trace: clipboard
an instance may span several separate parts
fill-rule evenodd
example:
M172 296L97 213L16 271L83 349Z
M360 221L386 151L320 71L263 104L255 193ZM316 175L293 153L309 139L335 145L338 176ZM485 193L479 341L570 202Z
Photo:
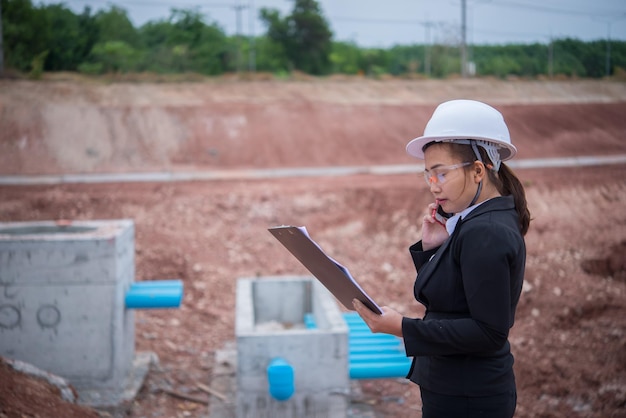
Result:
M352 299L358 299L374 313L382 314L382 310L354 279L346 268L327 255L316 242L311 239L305 227L285 226L268 227L269 232L291 252L339 301L347 310L353 310Z

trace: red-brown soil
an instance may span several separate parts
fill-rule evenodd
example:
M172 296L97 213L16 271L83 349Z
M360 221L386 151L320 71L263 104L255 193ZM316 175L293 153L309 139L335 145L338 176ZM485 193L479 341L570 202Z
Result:
M0 417L35 417L52 416L53 413L66 418L98 418L99 414L88 407L64 401L58 388L42 377L34 377L16 370L0 357Z
M177 84L107 84L63 81L51 82L0 81L0 174L47 174L169 170L267 168L315 166L403 164L414 162L403 154L406 141L419 135L437 103L453 97L478 98L497 105L508 121L519 159L590 155L604 156L626 154L626 85L618 82L509 82L489 80L405 81L328 80L299 82L220 82ZM420 237L419 218L431 198L425 184L414 174L396 174L163 183L87 184L0 186L0 221L132 218L136 226L136 280L179 278L185 282L185 295L181 309L140 311L136 315L136 349L156 352L160 368L151 372L129 412L130 417L204 417L207 405L172 397L165 389L209 400L197 383L211 386L214 352L234 339L235 282L242 277L308 273L265 229L276 224L306 225L313 238L352 272L375 299L413 317L421 312L411 293L415 272L406 248ZM516 170L526 187L533 222L527 236L528 258L524 291L511 335L519 395L517 417L626 417L626 164L602 166ZM419 416L419 389L403 379L362 381L363 399L381 417ZM21 408L20 396L29 396L26 382L23 392L0 393L0 400L16 400L0 407L0 417L62 416L45 409L35 412Z

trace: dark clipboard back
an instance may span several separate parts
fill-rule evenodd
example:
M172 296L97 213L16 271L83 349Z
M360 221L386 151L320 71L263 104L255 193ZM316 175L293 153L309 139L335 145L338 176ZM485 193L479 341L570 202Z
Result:
M352 300L356 298L369 308L373 313L382 314L382 310L373 300L358 284L352 277L346 268L331 258L309 237L304 228L292 226L276 226L268 229L270 233L290 251L313 275L319 281L349 310L354 310Z

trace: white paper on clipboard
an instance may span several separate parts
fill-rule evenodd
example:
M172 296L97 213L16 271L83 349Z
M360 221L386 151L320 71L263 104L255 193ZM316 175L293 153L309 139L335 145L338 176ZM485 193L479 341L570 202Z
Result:
M305 227L285 226L276 226L268 229L270 233L288 249L313 275L319 281L349 310L353 310L352 299L358 299L372 311L378 314L382 314L382 310L374 301L361 287L351 275L348 269L326 254L316 242L311 239Z

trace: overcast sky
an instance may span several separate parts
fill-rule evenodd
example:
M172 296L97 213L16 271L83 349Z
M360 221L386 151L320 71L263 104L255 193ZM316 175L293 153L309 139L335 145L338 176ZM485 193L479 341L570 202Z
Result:
M466 0L466 38L468 43L479 44L530 43L536 42L547 43L551 37L556 38L570 37L586 41L603 39L626 40L626 0ZM398 44L441 42L454 42L461 39L462 0L318 0L324 15L328 19L335 41L352 41L363 47L388 47ZM63 2L76 12L81 12L86 5L91 6L93 12L108 8L110 4L115 4L126 10L133 24L138 27L149 21L168 19L171 8L196 9L205 16L207 23L215 22L231 36L239 30L243 35L265 33L265 27L256 19L252 19L262 7L278 9L284 17L292 11L293 0L63 0L33 0L34 4Z

